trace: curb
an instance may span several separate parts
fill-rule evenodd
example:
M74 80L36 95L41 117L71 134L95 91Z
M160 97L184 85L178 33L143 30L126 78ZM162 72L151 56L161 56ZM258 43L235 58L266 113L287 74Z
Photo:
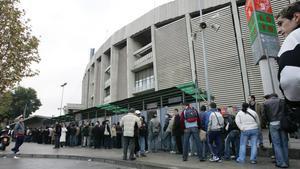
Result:
M274 155L272 148L268 148L264 151L258 148L258 153L257 157L272 157L270 156ZM289 149L288 151L289 159L293 159L298 160L300 159L300 149ZM250 155L250 151L251 152L250 148L247 148L247 155Z
M42 158L57 159L76 160L88 161L95 162L99 162L104 163L117 165L121 166L132 167L138 169L192 169L189 167L190 168L183 167L179 167L171 166L163 164L158 164L146 162L136 161L127 161L115 159L110 159L98 157L79 156L73 155L62 155L42 154L21 154L17 156L19 157L26 158ZM14 155L12 154L0 154L1 159L2 158L6 157L9 158L13 158Z

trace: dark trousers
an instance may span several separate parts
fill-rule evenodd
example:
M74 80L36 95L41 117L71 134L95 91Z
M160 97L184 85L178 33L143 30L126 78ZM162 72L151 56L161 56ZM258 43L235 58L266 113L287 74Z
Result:
M178 136L175 136L176 142L176 146L179 153L182 154L183 150L182 149L182 139L180 135L176 135Z
M116 148L122 148L122 134L119 134L118 132L116 139Z
M56 135L55 138L55 148L59 148L60 146L60 135Z
M104 135L103 143L104 141L103 145L104 143L104 148L107 149L107 148L110 149L111 147L111 136L109 135Z
M221 138L221 131L210 131L208 134L208 143L210 150L213 155L218 157L219 159L221 156L222 147Z
M123 139L124 144L123 145L123 159L126 160L127 160L127 153L129 147L130 153L129 157L130 159L134 158L135 141L134 137L130 137L124 136Z
M15 154L18 152L19 152L19 147L23 144L24 140L24 136L19 136L16 138L15 147L11 149Z

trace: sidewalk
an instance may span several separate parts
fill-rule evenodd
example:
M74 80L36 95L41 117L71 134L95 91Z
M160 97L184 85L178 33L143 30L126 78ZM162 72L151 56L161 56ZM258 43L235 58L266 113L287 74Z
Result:
M96 149L76 147L70 148L53 149L53 145L44 145L33 143L26 143L22 145L20 151L21 155L19 156L22 158L30 157L31 158L50 158L71 159L91 161L96 161L125 166L137 168L150 169L192 169L196 168L211 169L219 169L217 168L228 169L250 168L263 169L267 168L269 169L276 168L269 158L263 157L258 157L258 164L254 165L247 163L243 164L239 164L234 161L224 161L221 163L203 162L199 162L196 157L189 157L187 162L182 162L182 156L178 155L161 152L152 154L147 154L147 157L139 158L135 161L122 161L122 149L112 149L108 150L104 149ZM0 151L0 157L12 157L10 149L14 144L14 143L9 146L6 151ZM290 160L290 168L300 168L300 160Z

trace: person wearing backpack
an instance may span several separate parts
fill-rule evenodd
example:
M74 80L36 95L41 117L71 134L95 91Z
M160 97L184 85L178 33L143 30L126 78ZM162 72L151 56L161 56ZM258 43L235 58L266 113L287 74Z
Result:
M159 119L158 120L157 115L158 114L154 113L152 118L151 119L149 123L149 134L150 144L150 148L151 152L155 153L157 152L158 140L159 134L161 130L161 127Z
M190 143L189 141L191 136L192 136L194 141L195 141L197 148L197 154L199 158L200 161L202 161L201 156L202 148L200 145L200 143L199 130L201 126L200 122L200 118L198 112L195 108L190 105L192 104L186 104L186 106L184 110L182 112L180 118L181 122L181 126L184 131L184 135L183 152L183 161L187 161L189 148Z
M250 139L251 147L251 153L250 158L251 164L256 164L257 162L257 144L258 140L260 123L259 118L256 112L249 108L249 104L247 103L243 103L242 106L242 110L239 111L236 116L235 121L241 132L240 141L240 145L239 156L237 160L235 160L239 163L244 163L246 158L246 146L249 139Z
M213 155L211 159L208 159L212 162L222 162L221 156L222 146L221 133L224 127L224 119L220 112L216 109L217 107L216 103L212 102L210 105L211 108L210 113L211 111L208 121L207 133L208 139L208 143L210 150L212 154Z

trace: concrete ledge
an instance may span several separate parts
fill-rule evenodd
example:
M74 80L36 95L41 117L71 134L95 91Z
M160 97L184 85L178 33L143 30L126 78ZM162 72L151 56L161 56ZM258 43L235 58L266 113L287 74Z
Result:
M150 163L149 162L133 161L127 161L115 159L110 159L95 157L82 156L68 155L60 155L42 154L21 154L16 156L26 158L41 158L60 159L66 159L87 161L96 162L100 162L104 163L113 164L121 166L131 167L139 169L187 169L189 168L183 167L176 167L167 165ZM13 158L14 154L0 154L1 159L2 158L6 157L9 158ZM190 166L189 169L191 169Z

